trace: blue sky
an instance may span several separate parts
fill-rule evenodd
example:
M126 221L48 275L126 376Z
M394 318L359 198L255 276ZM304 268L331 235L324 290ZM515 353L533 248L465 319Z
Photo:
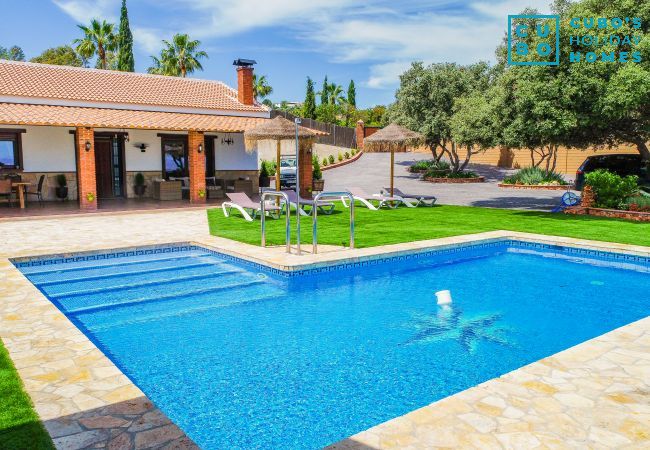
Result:
M351 78L357 84L357 102L360 107L391 103L399 80L399 74L413 61L470 63L480 60L493 61L495 48L506 30L508 14L516 14L529 5L542 11L547 11L548 0L416 0L408 1L368 0L364 1L342 0L127 0L131 25L135 38L136 71L145 71L150 63L149 55L159 53L161 39L169 38L176 32L184 32L201 41L210 58L204 62L204 72L195 73L195 77L221 80L234 86L236 82L232 61L239 57L257 60L256 72L266 75L274 90L271 100L303 101L306 76L312 77L319 89L324 76L346 88ZM20 45L29 59L49 47L69 43L81 33L76 24L89 22L93 16L118 22L121 0L28 0L5 2L3 13L8 18L0 29L0 46Z

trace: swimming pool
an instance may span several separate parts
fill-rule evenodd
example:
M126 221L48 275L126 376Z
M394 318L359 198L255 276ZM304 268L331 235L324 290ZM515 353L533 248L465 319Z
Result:
M119 366L154 402L198 444L205 448L318 448L643 317L649 314L650 262L647 258L564 248L512 241L496 241L287 274L189 245L181 245L16 262L17 267ZM454 302L448 307L437 307L434 292L443 289L451 290Z

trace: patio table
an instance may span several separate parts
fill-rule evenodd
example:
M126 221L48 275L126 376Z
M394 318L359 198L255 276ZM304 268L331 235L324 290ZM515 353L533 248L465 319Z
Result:
M19 200L20 207L21 209L25 209L25 195L26 187L31 185L33 183L25 182L12 182L12 187L15 187L17 191Z

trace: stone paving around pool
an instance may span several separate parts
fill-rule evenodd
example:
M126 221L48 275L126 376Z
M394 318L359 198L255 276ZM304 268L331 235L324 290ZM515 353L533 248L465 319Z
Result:
M9 258L68 253L180 242L192 242L286 270L293 270L309 265L322 265L335 261L352 261L385 253L398 254L430 247L446 246L473 241L512 238L541 242L650 255L650 248L509 232L495 232L372 248L351 250L319 245L319 255L287 255L282 247L263 248L209 236L205 210L172 211L105 215L90 215L17 221L0 221L0 336L13 360L40 417L59 448L71 449L88 448L194 448L192 441L175 425L81 332L10 263ZM650 318L649 317L368 430L333 446L358 449L459 447L504 448L650 448Z

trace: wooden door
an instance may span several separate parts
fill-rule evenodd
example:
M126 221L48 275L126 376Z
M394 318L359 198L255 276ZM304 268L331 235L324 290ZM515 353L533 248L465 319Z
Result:
M96 172L97 194L98 198L114 198L113 182L112 144L110 139L95 139L95 158Z

